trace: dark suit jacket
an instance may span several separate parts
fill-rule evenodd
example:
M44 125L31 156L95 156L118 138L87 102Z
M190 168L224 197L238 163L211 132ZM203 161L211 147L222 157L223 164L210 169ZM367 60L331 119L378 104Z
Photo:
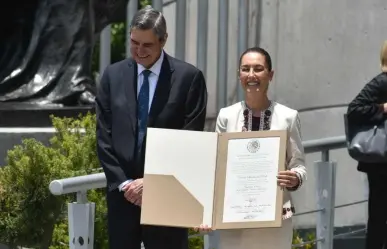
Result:
M138 161L135 151L137 139L137 64L132 58L110 65L105 71L101 79L96 99L97 129L97 150L99 159L105 173L110 191L115 189L123 182L129 179L142 178L144 169L145 139L141 157ZM207 100L207 91L204 77L201 71L193 66L169 56L165 53L148 120L148 127L193 130L199 131L204 129Z
M348 129L350 134L355 130L357 126L372 124L377 124L387 119L387 114L383 110L383 104L387 102L387 73L381 73L375 77L369 82L365 86L349 105L347 111ZM381 171L387 172L387 165L374 164L359 162L358 170L363 172L378 171L383 172Z

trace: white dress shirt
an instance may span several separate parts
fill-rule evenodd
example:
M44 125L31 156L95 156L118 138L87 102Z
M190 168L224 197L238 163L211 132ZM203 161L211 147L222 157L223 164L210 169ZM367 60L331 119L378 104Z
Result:
M164 52L162 51L160 56L159 58L154 64L151 68L147 69L142 65L141 64L137 64L137 97L143 84L144 76L142 73L144 70L148 70L152 72L151 73L148 78L149 82L149 106L148 113L149 113L152 103L160 73L164 57ZM129 179L118 186L119 190L122 191L122 187L134 180Z

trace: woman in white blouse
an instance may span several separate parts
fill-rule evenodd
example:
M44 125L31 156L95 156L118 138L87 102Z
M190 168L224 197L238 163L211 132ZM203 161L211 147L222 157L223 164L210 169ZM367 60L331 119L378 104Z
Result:
M232 132L266 130L287 130L289 135L288 140L286 158L286 166L287 170L279 172L278 177L278 185L282 187L284 191L283 208L283 222L281 228L224 230L220 231L220 249L290 249L292 244L293 227L291 219L295 211L291 196L292 192L299 190L305 181L307 175L305 166L304 151L301 138L299 113L297 111L270 100L267 95L268 88L274 74L270 55L264 49L257 47L247 49L241 56L239 68L239 79L245 93L245 100L227 107L221 109L217 118L216 127L216 132ZM205 224L203 224L195 229L202 231L209 231L212 229Z

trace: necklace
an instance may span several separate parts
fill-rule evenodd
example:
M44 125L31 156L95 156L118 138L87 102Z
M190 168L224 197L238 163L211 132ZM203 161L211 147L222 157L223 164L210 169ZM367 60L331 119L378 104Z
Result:
M271 117L273 110L273 106L272 101L269 101L269 106L267 109L261 110L260 115L260 119L259 130L270 130L270 125ZM244 124L242 130L243 132L248 131L248 132L252 131L252 127L253 111L249 108L245 102L244 100L242 103L244 107L244 113L243 111L244 119Z

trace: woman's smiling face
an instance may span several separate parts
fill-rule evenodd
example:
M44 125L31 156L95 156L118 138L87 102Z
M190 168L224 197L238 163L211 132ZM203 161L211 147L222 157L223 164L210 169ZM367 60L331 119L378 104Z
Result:
M255 92L266 93L268 89L269 83L272 80L274 72L269 69L264 55L258 52L248 52L242 56L239 71L239 75L240 81L244 90L250 92Z

